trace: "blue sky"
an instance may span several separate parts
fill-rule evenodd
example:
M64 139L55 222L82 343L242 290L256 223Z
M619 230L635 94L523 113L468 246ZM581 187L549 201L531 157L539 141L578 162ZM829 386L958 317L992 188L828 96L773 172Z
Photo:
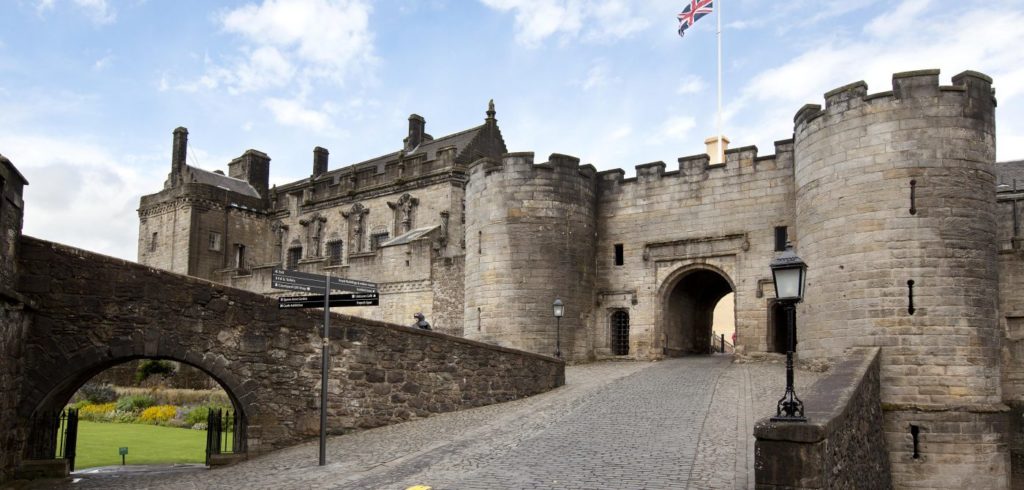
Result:
M510 151L535 151L540 162L553 152L575 155L603 170L622 167L631 176L634 165L661 160L673 168L677 157L703 152L703 139L715 133L715 16L706 16L680 40L675 15L685 2L672 0L254 0L243 1L167 0L2 0L0 7L0 150L27 176L25 233L134 260L139 196L160 190L169 168L172 129L183 125L190 130L189 164L220 170L249 147L271 155L271 182L282 183L309 176L314 145L330 149L332 169L399 149L410 112L424 116L430 133L437 137L480 124L490 98ZM979 70L994 77L998 101L998 160L1024 159L1024 1L723 0L725 133L735 146L757 145L763 155L773 153L773 141L791 137L793 115L804 103L822 103L822 93L855 80L867 80L871 92L889 90L891 72L940 67L942 84L964 69Z

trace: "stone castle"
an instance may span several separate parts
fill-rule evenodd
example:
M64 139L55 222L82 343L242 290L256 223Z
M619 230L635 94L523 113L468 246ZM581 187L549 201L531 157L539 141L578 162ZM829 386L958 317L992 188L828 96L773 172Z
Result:
M986 489L1009 486L1012 455L1024 455L1018 426L1024 403L1024 305L1018 178L1024 181L1024 164L995 162L995 98L990 77L969 71L953 76L951 86L941 86L937 69L894 74L890 91L869 94L865 83L857 82L825 93L825 106L808 104L795 113L793 138L775 142L773 155L761 155L753 145L721 151L709 141L709 153L681 158L672 167L661 161L637 165L635 178L618 169L600 172L571 156L556 154L537 164L532 153L509 153L491 104L482 125L435 139L426 132L424 118L412 114L401 150L330 171L327 149L315 147L310 178L280 186L268 186L270 157L252 149L229 163L227 175L186 165L187 130L175 129L171 172L163 190L141 198L138 262L270 295L271 269L282 267L379 283L381 306L346 313L407 325L416 311L425 312L436 330L466 338L551 355L558 341L566 359L580 361L610 358L649 359L710 352L712 311L721 297L734 292L738 353L783 352L787 341L784 319L774 301L769 262L790 241L809 266L807 295L797 312L798 355L803 359L833 359L856 347L881 347L881 396L893 482L899 487L959 487L965 481ZM557 329L551 302L562 299L566 312ZM925 449L915 453L919 433ZM1024 463L1011 469L1024 474Z

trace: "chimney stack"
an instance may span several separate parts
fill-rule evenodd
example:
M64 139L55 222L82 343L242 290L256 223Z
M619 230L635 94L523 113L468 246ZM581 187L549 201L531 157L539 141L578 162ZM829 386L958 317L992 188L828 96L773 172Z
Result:
M721 136L721 148L719 148L719 136L713 136L705 139L706 153L709 157L710 165L725 164L725 151L728 149L729 139L724 136Z
M187 163L186 162L188 132L186 128L182 127L178 127L173 132L172 157L172 166L170 178L171 186L176 186L182 183L182 177L185 173Z
M327 172L328 168L328 161L329 153L327 149L318 146L313 149L314 158L313 159L313 176L318 176Z
M409 151L418 147L423 140L425 132L425 119L417 114L411 114L409 117L409 131L408 136L405 140L405 150Z

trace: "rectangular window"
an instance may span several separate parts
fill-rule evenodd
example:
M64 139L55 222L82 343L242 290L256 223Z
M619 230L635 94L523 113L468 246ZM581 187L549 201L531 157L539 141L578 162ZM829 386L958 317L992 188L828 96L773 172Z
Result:
M623 244L614 244L615 264L617 266L622 266L624 263L624 253Z
M342 262L343 246L343 242L340 240L336 240L327 243L328 257L331 263L337 264Z
M784 251L788 240L787 231L787 226L778 226L774 228L775 232L775 251Z
M241 244L236 244L236 269L246 269L246 249L245 245Z
M388 240L389 236L388 232L379 233L371 234L370 239L370 247L371 251L377 249L380 245Z
M151 235L151 238L149 246L149 251L151 252L155 252L157 248L157 243L158 233L154 231Z
M302 249L300 246L295 248L289 248L287 255L287 262L286 269L296 269L298 264L302 257Z
M211 232L209 235L209 250L214 251L221 251L221 234L216 232Z

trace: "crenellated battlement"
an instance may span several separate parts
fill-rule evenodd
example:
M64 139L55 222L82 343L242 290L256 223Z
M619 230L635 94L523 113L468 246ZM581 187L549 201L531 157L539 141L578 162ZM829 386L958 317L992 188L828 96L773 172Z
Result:
M668 165L662 161L658 161L635 165L635 177L625 178L625 170L619 169L608 170L597 173L599 191L613 193L628 189L641 192L633 187L656 186L660 183L667 185L685 183L692 187L711 186L721 185L721 181L731 179L741 181L776 177L761 174L760 170L778 170L792 167L793 139L775 141L775 153L761 156L757 147L753 145L730 149L725 152L725 164L711 164L709 156L705 153L679 157L676 169L668 170Z
M512 152L503 154L500 160L484 157L469 164L469 170L470 178L485 177L497 172L502 174L506 177L526 181L532 181L540 179L550 179L556 176L563 179L578 177L582 183L589 185L596 181L598 173L595 167L589 164L580 165L580 159L574 156L556 153L550 154L546 162L535 163L535 152Z
M975 117L984 117L996 106L991 77L975 71L964 71L952 77L953 85L945 86L939 84L940 69L927 69L895 73L892 76L892 90L870 94L866 82L858 81L830 90L824 94L825 104L824 108L818 104L806 104L797 111L794 117L794 126L797 133L811 128L811 124L823 116L840 116L846 112L871 109L878 110L880 105L885 104L905 103L916 99L921 105L944 106L960 106L971 115Z

